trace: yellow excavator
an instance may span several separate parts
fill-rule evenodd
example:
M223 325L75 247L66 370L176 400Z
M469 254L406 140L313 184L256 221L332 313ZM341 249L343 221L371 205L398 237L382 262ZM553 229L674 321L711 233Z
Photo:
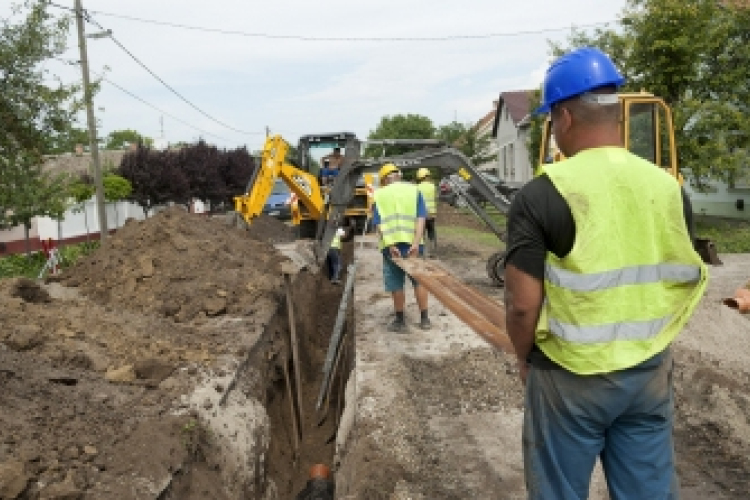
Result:
M619 99L621 106L621 134L623 146L633 153L655 164L676 178L681 186L685 181L679 170L672 114L668 105L659 97L644 91L636 93L619 93ZM551 124L549 116L544 124L539 157L539 165L561 161L564 157L557 147L551 132ZM705 262L714 265L721 264L713 242L706 238L696 238L695 248Z
M671 110L662 99L648 92L642 91L638 93L619 93L619 99L622 107L621 118L622 145L635 154L659 166L675 177L682 184L684 180L678 169L674 129ZM539 165L564 160L564 155L558 150L551 132L551 123L548 117L544 124L541 145L539 155Z
M291 207L292 223L299 227L300 238L314 238L326 217L326 206L332 186L322 185L319 175L310 159L309 150L316 147L345 147L346 153L341 168L359 158L360 145L353 133L343 133L310 135L300 138L296 159L289 158L290 146L280 135L266 137L260 161L247 187L245 194L234 197L235 212L248 224L260 215L277 179L281 179L289 188L292 193ZM351 202L345 211L342 224L362 231L367 223L373 201L373 175L364 175L353 189Z

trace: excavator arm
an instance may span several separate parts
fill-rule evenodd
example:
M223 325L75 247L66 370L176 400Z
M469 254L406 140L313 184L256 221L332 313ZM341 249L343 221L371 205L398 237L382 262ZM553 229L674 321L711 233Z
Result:
M351 200L357 180L363 173L376 172L385 163L392 163L404 170L426 167L440 168L443 175L457 174L485 198L495 209L504 214L508 212L510 205L510 200L499 192L480 175L469 159L457 149L443 146L440 141L424 140L419 141L409 140L390 140L382 142L388 145L427 146L430 147L396 156L373 159L361 159L344 165L334 184L330 194L326 224L321 229L316 247L316 257L320 262L324 259L346 207ZM469 193L457 186L462 195L475 213L502 242L505 238L505 233ZM502 283L500 259L496 259L492 266L488 265L488 271L494 282Z
M254 218L261 214L264 206L273 189L274 184L277 178L281 178L314 218L319 218L324 212L324 202L319 183L314 175L299 169L286 162L289 145L278 135L267 137L265 142L260 165L256 169L247 187L245 195L234 197L235 211L241 215L249 225Z

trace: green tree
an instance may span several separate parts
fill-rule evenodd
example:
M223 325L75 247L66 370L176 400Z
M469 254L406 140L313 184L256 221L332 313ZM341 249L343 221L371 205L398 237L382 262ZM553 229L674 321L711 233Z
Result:
M492 139L491 134L480 134L477 125L467 125L465 134L458 140L458 148L466 157L470 159L472 164L476 166L480 166L486 163L497 160L497 155L491 154L489 150L491 145Z
M49 154L54 154L71 153L75 151L76 146L80 144L86 147L89 145L89 135L87 130L82 129L75 127L71 127L65 130L60 133L52 135L45 144L44 153Z
M80 87L73 85L64 85L61 80L45 71L42 65L46 60L61 55L66 49L65 43L69 24L69 17L55 18L48 13L48 2L41 0L26 0L23 4L13 6L14 16L0 20L0 101L0 122L2 126L0 133L0 154L9 149L25 151L24 156L36 156L30 160L38 162L52 136L64 133L72 128L74 115L81 109Z
M628 80L624 90L638 91L645 89L664 99L673 109L680 166L691 168L693 184L700 185L705 179L714 178L731 183L747 163L745 151L749 149L750 125L745 117L750 109L750 84L746 74L750 63L750 10L739 2L718 2L714 0L629 0L616 27L597 31L590 35L575 30L566 44L551 46L555 54L586 45L595 45L611 55Z
M539 115L532 115L529 127L529 133L527 139L527 147L530 164L535 173L538 167L540 151L542 145L544 124L546 117ZM529 109L533 110L537 108L541 105L541 90L537 89L533 93L530 98Z
M415 114L399 114L391 116L383 116L376 128L369 133L368 140L389 139L430 139L434 138L436 130L432 121L427 117ZM411 148L400 146L368 145L365 150L364 156L369 157L398 155L407 151Z
M146 147L151 148L153 145L153 139L139 134L137 131L129 129L111 131L106 138L105 145L105 149L112 150L118 150L127 148L131 144L141 144Z
M65 210L65 186L67 179L63 176L52 176L41 169L42 157L55 137L71 132L76 114L81 108L80 88L74 85L67 85L44 69L43 62L64 53L70 18L55 18L48 11L48 2L41 0L27 0L22 3L13 5L11 17L0 19L0 125L0 194L0 226L23 225L25 229L27 255L29 251L28 234L32 219L37 216L61 217Z
M38 156L34 154L25 154L15 155L7 151L5 156L0 156L0 166L2 186L0 190L5 192L2 210L0 217L0 225L7 227L23 225L24 229L27 255L30 255L29 231L34 217L47 216L60 220L66 209L67 187L68 180L65 174L54 175L44 172L38 162Z
M435 137L445 142L448 146L457 147L459 140L466 132L467 128L464 124L457 121L450 122L451 123L438 127Z
M115 214L116 218L115 223L115 227L119 227L117 204L118 202L127 198L132 194L132 184L126 179L118 175L109 173L103 178L104 196L106 201L109 202L115 203Z
M476 125L471 123L464 124L455 121L441 126L436 130L435 137L443 141L448 145L458 149L477 166L493 161L497 159L496 155L490 153L489 150L492 142L492 138L490 134L479 134Z

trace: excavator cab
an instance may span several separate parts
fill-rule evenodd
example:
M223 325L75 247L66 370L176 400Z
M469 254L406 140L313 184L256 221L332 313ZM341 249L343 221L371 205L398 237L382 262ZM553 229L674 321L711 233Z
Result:
M650 93L644 91L637 93L620 93L619 98L622 109L620 127L623 146L633 153L655 164L677 179L680 185L684 184L684 179L678 168L678 163L674 127L671 110L662 99ZM548 116L544 124L539 160L539 164L553 163L564 159L562 152L557 148L551 130L551 122ZM708 238L696 238L695 248L705 262L714 265L721 265L714 243Z
M318 180L325 204L329 203L331 191L334 187L337 175L361 157L361 143L353 132L337 132L333 133L311 134L300 137L297 149L297 161L299 168L315 176ZM351 237L356 232L364 232L371 216L371 210L374 200L373 176L365 174L359 177L353 187L353 195L343 215L343 219L340 223L343 227L350 228L346 236ZM326 217L310 217L305 206L295 202L292 206L292 218L294 223L299 225L301 238L317 238L326 225L322 223ZM313 159L313 151L321 149L329 150L334 152L327 155L331 160L328 172L321 169L322 165ZM336 149L339 149L340 157L336 160Z
M662 99L646 92L619 94L621 108L621 134L623 146L633 153L659 166L672 175L682 184L683 180L678 167L673 123L671 110ZM539 165L557 162L565 158L557 147L551 131L551 122L549 118L544 122L539 161Z

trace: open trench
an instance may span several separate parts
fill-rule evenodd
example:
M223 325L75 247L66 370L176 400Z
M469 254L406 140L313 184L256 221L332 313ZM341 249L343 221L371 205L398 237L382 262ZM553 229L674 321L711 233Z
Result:
M344 404L344 390L353 362L353 326L351 300L345 310L341 348L329 386L320 408L316 408L323 377L323 368L331 337L339 310L347 274L344 267L341 285L330 284L324 268L318 272L302 271L290 276L292 309L291 316L285 296L280 296L277 308L241 361L228 362L227 368L207 373L202 384L190 398L199 402L209 395L205 402L198 405L195 431L188 433L185 444L191 451L190 462L182 466L158 498L163 500L224 499L292 499L305 486L311 465L324 464L333 470L336 434ZM352 244L344 244L344 263L351 262ZM292 331L297 341L296 356L292 340Z

